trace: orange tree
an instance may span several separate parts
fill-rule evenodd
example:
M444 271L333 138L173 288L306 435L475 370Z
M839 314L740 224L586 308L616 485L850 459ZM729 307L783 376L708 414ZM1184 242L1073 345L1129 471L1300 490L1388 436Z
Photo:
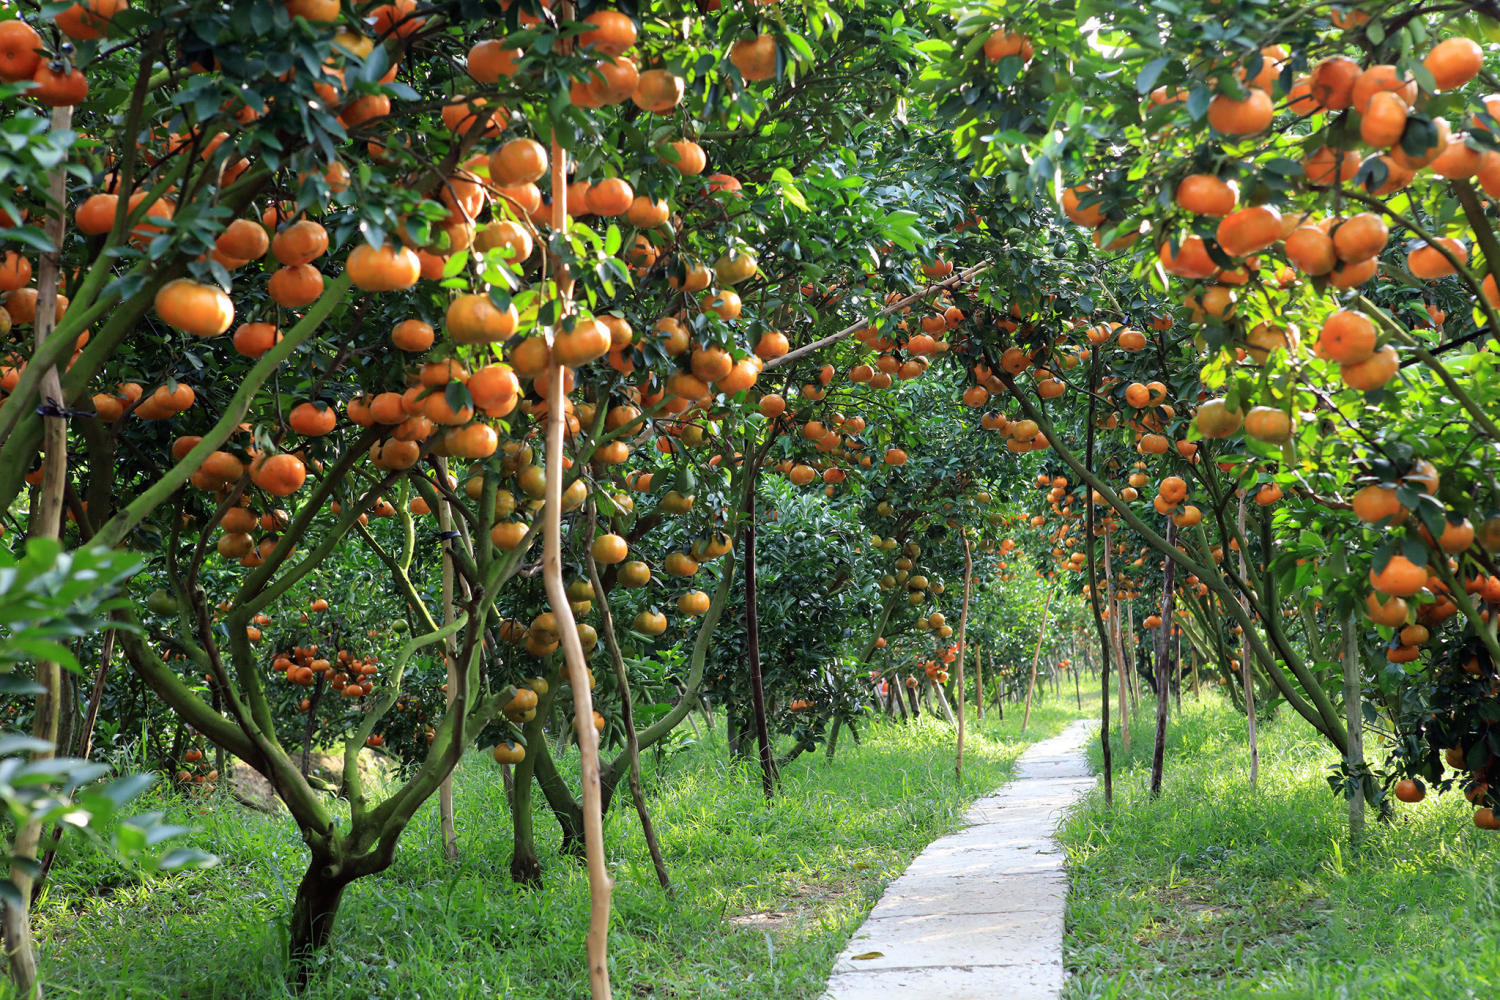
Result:
M928 242L919 211L958 225L977 195L970 180L867 122L902 110L923 34L894 7L781 7L700 17L560 4L262 2L223 7L194 2L6 10L0 29L7 157L0 161L5 353L0 379L0 508L26 530L145 552L149 606L115 611L126 658L183 724L267 776L301 830L311 857L292 909L291 955L299 979L328 939L345 886L389 865L404 827L485 727L523 765L546 767L538 726L566 686L585 763L581 826L595 891L589 978L601 992L607 894L597 816L619 766L598 767L584 645L601 631L576 620L610 583L567 591L588 573L652 527L632 520L622 474L684 476L678 444L725 443L696 540L664 532L657 553L733 535L767 407L748 408L750 387L796 339L877 310L892 273L883 248ZM362 784L355 758L391 735L414 766L379 802ZM343 803L326 799L299 759L313 739L344 742ZM697 671L733 574L726 567L695 640ZM687 699L639 735L662 736L685 716ZM631 619L644 639L665 630L654 610ZM519 875L535 872L517 836ZM653 429L666 444L641 454Z
M1200 523L1179 526L1182 552L1129 501L1079 454L1080 436L1060 431L1060 458L1156 551L1199 579L1242 633L1252 660L1295 709L1344 750L1351 711L1340 711L1339 661L1354 684L1342 700L1357 703L1361 680L1385 700L1398 734L1386 783L1404 774L1464 787L1479 806L1475 823L1491 826L1493 611L1495 477L1484 446L1495 440L1492 331L1497 241L1485 211L1497 164L1488 105L1479 96L1490 81L1487 14L1410 4L1227 5L1207 2L1164 5L993 4L963 12L952 56L929 70L933 87L961 93L968 110L955 135L960 150L1064 214L1149 286L1178 298L1171 312L1157 312L1137 293L1114 295L1105 318L1130 326L1129 336L1111 327L1095 347L1110 349L1095 390L1114 378L1128 395L1100 404L1099 417L1134 416L1133 442L1145 454L1156 512ZM1338 787L1378 800L1382 789L1351 746ZM1017 403L1044 427L1047 405L1027 392ZM1402 797L1420 797L1420 783L1401 785ZM1238 513L1240 495L1251 500L1243 528ZM1236 548L1247 558L1214 559Z

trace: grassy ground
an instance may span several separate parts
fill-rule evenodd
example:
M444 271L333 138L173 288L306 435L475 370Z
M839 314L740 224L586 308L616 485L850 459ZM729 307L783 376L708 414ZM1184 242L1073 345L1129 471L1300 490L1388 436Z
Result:
M1063 831L1073 870L1065 957L1071 974L1067 1000L1224 997L1438 1000L1495 996L1500 984L1500 839L1472 827L1469 807L1455 796L1400 807L1393 824L1373 823L1359 850L1350 850L1345 803L1331 795L1323 778L1334 753L1290 712L1261 730L1260 788L1250 791L1244 722L1223 700L1184 701L1184 717L1170 728L1164 795L1154 804L1147 799L1151 721L1147 710L1123 763L1116 743L1116 807L1106 814L1099 791L1071 816Z
M606 821L615 885L612 958L616 996L663 998L815 998L836 955L887 884L931 840L954 827L968 801L1002 783L1027 742L1055 734L1074 713L1071 698L1039 707L1023 740L1016 711L971 733L963 788L952 774L952 727L936 723L870 725L858 747L845 735L834 761L808 754L787 769L781 796L767 805L754 772L726 764L722 730L678 751L647 773L652 811L679 897L673 903L657 887L626 792ZM587 995L582 962L588 891L582 869L556 855L556 827L548 815L537 820L547 873L540 892L516 888L507 878L510 843L507 805L497 769L487 758L471 756L456 774L456 810L463 857L456 865L441 861L435 803L418 815L391 870L350 887L323 970L305 1000L556 998ZM282 981L285 912L306 858L290 822L249 812L231 803L163 801L173 820L194 825L193 843L222 857L218 868L136 882L101 858L74 849L57 868L36 916L45 977L52 997L257 1000L288 995Z

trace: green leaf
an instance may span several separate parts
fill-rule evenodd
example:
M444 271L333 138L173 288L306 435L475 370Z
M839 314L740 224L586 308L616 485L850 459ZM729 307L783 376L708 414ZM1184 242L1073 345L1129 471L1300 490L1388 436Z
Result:
M1137 75L1135 84L1137 93L1143 96L1149 93L1155 88L1157 80L1162 70L1171 60L1171 56L1164 55L1145 64Z

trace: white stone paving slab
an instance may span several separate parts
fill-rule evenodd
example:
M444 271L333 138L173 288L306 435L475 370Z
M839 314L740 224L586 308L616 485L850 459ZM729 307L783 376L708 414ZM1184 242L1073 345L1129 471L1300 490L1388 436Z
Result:
M1000 791L975 802L965 815L965 828L933 842L888 889L835 963L824 1000L1055 1000L1064 984L1061 949L1067 888L1063 854L1053 835L1060 815L1093 783L1082 749L1094 727L1080 720L1056 737L1031 746L1018 761L1014 779Z

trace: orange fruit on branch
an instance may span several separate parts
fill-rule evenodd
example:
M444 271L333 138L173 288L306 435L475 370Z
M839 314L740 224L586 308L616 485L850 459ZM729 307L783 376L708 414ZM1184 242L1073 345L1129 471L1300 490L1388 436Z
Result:
M187 278L179 278L165 284L156 293L154 304L158 316L170 326L199 337L214 337L226 332L234 319L234 307L228 295L217 287L197 282Z

